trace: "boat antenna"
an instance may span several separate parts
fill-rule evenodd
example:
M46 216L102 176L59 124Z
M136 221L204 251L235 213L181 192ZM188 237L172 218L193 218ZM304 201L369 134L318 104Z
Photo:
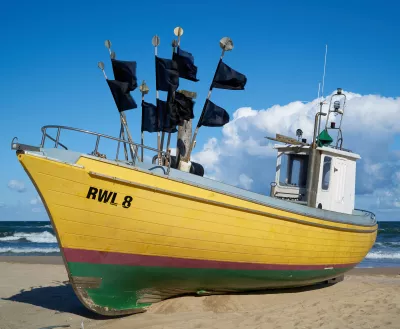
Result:
M325 54L324 61L324 69L322 83L322 91L321 95L322 97L319 104L320 106L320 108L318 120L318 137L320 133L321 121L322 111L322 107L324 103L324 88L326 72L327 57L328 45L326 44ZM318 100L320 96L320 89L321 83L319 83L318 96ZM316 138L314 135L313 138Z
M322 84L322 97L324 97L324 87L326 72L327 55L328 50L328 46L326 43L326 48L324 62L324 70Z

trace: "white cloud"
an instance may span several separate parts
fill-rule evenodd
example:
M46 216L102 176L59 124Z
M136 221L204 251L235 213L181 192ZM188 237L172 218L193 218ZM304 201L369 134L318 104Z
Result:
M30 204L33 205L39 205L43 204L43 203L40 197L38 196L36 197L30 201Z
M265 136L275 137L276 133L295 137L295 133L298 128L303 129L303 137L310 141L312 134L315 115L319 108L319 101L315 100L309 103L305 103L298 101L283 105L275 105L267 109L256 110L248 107L240 108L234 113L231 121L222 128L222 138L210 138L200 151L193 155L193 160L202 164L208 177L212 177L230 184L247 188L260 193L269 194L270 182L274 180L276 160L276 151L272 148L274 142L267 140ZM390 151L390 146L396 136L400 134L400 98L392 98L375 95L362 95L349 92L345 92L347 99L342 129L344 139L343 146L361 155L362 159L358 162L356 191L362 203L367 208L375 207L379 209L400 209L400 151ZM325 112L329 105L324 105Z
M16 180L10 180L7 186L12 190L14 190L21 193L25 192L26 190L25 184L23 182Z
M240 186L241 186L246 189L250 190L251 188L252 182L253 184L253 179L244 174L240 174L239 177L239 182Z
M41 212L43 210L40 208L32 208L32 212L37 213Z

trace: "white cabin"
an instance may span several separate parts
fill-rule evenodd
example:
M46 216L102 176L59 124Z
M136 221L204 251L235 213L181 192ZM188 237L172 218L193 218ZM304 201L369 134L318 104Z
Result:
M353 211L355 203L355 193L356 161L361 157L357 154L347 151L324 146L316 148L316 161L314 175L316 179L316 207L327 210L344 213L351 214ZM308 196L307 188L309 153L310 146L306 145L274 145L278 152L276 170L275 182L271 184L271 196L274 197L300 203L306 203Z

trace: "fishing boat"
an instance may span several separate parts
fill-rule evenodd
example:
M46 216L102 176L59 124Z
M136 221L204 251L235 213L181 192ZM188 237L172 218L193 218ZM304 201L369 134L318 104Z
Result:
M119 110L121 124L120 135L116 137L81 129L57 125L43 126L41 145L21 144L16 137L11 143L18 159L40 195L54 229L71 285L81 302L93 312L110 316L143 312L152 304L164 299L185 294L202 295L304 286L326 281L331 282L340 281L345 273L361 262L375 242L377 227L375 215L368 211L354 209L356 166L359 155L343 147L342 118L337 126L329 119L343 117L346 106L344 93L340 88L331 98L328 111L323 112L324 100L315 116L314 133L310 142L303 138L300 128L295 138L278 134L270 139L276 141L277 159L275 180L271 185L270 196L256 193L205 177L201 164L196 164L188 158L201 125L220 126L226 123L226 113L210 101L211 88L242 89L247 79L222 62L223 54L233 48L232 40L225 38L220 41L222 53L213 82L194 135L187 139L181 128L192 122L184 103L192 106L190 94L171 89L173 77L157 82L157 89L161 91L169 88L167 102L185 101L169 108L163 118L185 117L177 129L168 130L158 126L162 108L157 90L157 106L143 101L149 89L142 83L142 142L136 144L130 135L125 110L133 105L129 92L135 88L136 63L117 61L109 41L105 43L109 50L116 80L107 80L103 63L99 63ZM193 65L193 56L178 49L183 31L180 27L176 32L174 59L169 61L157 57L158 36L153 39L158 70L177 71L180 78L189 72L175 66L181 59ZM83 152L68 149L68 142L62 137L73 133L93 137L94 149ZM165 132L169 138L179 128L181 145L180 155L172 156L168 146L165 150L160 144ZM158 132L158 147L146 146L143 141L146 121L156 125L152 132ZM101 153L101 144L107 140L115 143L116 153ZM143 151L153 153L153 160L145 162ZM326 124L320 132L321 116L326 116ZM337 132L336 141L330 136ZM126 70L118 71L118 64ZM151 120L155 112L157 121Z

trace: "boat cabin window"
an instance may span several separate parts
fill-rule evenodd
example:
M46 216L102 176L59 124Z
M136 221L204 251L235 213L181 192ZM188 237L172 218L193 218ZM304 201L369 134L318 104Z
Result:
M279 179L279 184L282 186L287 186L306 187L307 177L308 159L308 155L286 154L281 154L281 161Z
M330 177L331 166L332 158L328 156L325 156L324 158L323 167L322 180L321 185L322 190L327 190L329 189Z

